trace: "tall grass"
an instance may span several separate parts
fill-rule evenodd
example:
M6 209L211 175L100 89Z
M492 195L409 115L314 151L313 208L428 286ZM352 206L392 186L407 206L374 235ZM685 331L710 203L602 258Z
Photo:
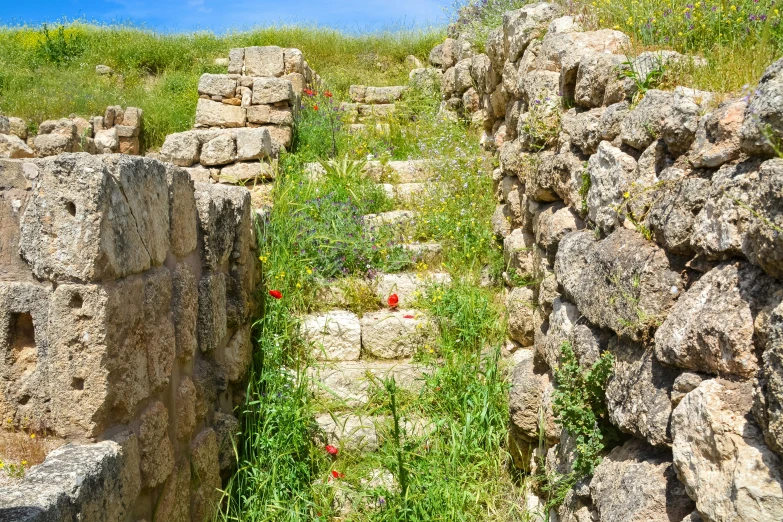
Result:
M383 85L407 82L406 56L412 54L424 60L431 49L445 36L438 28L354 35L316 26L278 26L218 35L207 32L184 34L165 34L128 26L101 26L82 23L74 23L63 28L63 45L57 45L59 29L48 27L49 40L43 27L0 27L0 109L3 113L26 118L33 128L46 119L66 117L72 113L87 117L102 113L106 106L117 104L141 107L145 111L143 136L146 148L159 146L168 134L190 129L194 121L198 79L201 74L225 72L225 68L213 65L216 57L227 57L230 48L258 45L275 45L300 48L315 71L328 80L330 89L340 96L346 94L350 84L359 83ZM94 69L97 64L107 64L117 72L111 76L97 76Z

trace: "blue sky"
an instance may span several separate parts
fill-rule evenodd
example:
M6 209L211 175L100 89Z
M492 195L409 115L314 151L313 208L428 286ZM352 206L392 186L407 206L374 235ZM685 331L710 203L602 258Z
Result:
M0 24L38 24L42 22L77 18L100 22L131 21L160 31L185 31L208 29L219 32L229 29L240 29L276 23L312 23L352 31L378 30L403 24L407 26L432 24L445 22L443 8L448 0L342 0L338 1L276 0L25 0L0 0Z

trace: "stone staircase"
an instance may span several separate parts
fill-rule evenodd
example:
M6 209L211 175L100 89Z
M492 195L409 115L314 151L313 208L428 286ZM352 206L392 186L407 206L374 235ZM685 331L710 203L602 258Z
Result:
M407 89L406 86L377 87L360 85L351 85L349 89L350 102L344 102L340 105L340 109L343 113L349 132L354 133L364 132L368 130L368 123L375 123L375 131L383 133L389 131L388 121L392 119L398 111L398 103Z

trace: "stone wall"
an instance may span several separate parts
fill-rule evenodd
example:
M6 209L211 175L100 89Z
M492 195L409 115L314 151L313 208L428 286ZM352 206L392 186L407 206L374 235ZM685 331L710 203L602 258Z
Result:
M585 31L556 5L540 3L505 13L502 27L489 34L485 54L475 53L468 41L449 39L432 50L430 71L418 70L415 78L441 78L444 115L456 111L483 128L483 146L498 153L500 166L493 174L498 205L493 220L494 232L502 242L509 271L536 281L533 287L513 287L514 277L507 277L508 349L515 361L511 392L511 446L518 466L568 473L573 467L573 439L553 421L552 395L563 343L569 341L582 367L590 366L604 351L612 354L616 362L606 391L609 420L625 434L625 442L607 454L593 476L576 484L557 514L561 521L783 520L782 352L783 348L783 159L775 158L773 145L783 137L783 59L771 65L749 99L683 88L638 92L636 83L622 73L630 38L614 30ZM667 50L633 57L634 69L641 75L675 61L699 61ZM541 431L547 444L538 452Z
M4 357L0 369L0 415L6 427L26 425L41 436L57 437L66 443L27 473L21 482L0 489L0 520L162 520L203 522L213 511L222 476L232 468L231 436L238 430L233 408L242 401L245 374L251 359L252 294L258 279L250 195L243 187L193 182L181 167L135 156L68 153L49 158L30 160L0 160L0 351Z
M140 155L140 138L143 110L133 107L108 106L103 116L94 116L88 120L75 115L57 120L46 120L39 125L38 134L34 136L29 136L27 124L22 118L0 116L0 158L9 158L13 159L52 156L67 152L87 152L91 154L103 154L118 153Z

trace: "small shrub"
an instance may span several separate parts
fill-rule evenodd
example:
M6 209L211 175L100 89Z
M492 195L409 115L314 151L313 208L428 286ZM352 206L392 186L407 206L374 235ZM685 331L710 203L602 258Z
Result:
M69 35L66 35L66 28L62 25L59 26L54 34L50 33L48 26L44 23L41 33L42 39L37 49L37 54L45 61L58 65L65 64L72 61L81 56L84 52L86 47L86 43L83 37L80 33L71 31Z
M574 465L574 473L578 476L591 475L595 467L600 461L602 453L615 445L619 440L619 431L610 423L606 405L605 386L611 374L614 358L610 353L606 352L588 369L582 369L569 342L564 342L562 346L562 354L560 366L554 370L557 385L555 389L553 410L558 424L568 431L576 440L576 457Z

